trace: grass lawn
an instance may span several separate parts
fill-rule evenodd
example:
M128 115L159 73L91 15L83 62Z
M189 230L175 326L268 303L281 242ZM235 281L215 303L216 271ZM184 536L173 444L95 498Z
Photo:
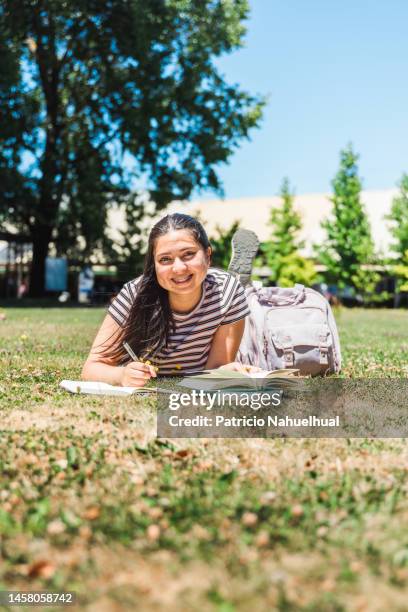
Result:
M408 569L407 502L408 447L405 440L324 439L284 440L155 440L154 399L70 396L57 387L62 378L79 378L80 368L104 311L97 309L22 309L6 309L7 319L0 322L0 397L1 419L0 457L1 469L0 540L3 562L0 568L0 590L75 589L81 608L94 611L131 610L207 611L231 612L235 610L328 611L354 610L359 611L407 610ZM408 373L408 311L342 310L337 314L344 358L343 377L406 377Z

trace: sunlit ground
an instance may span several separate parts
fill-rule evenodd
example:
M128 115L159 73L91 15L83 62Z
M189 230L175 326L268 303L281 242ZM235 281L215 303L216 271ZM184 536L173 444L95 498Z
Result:
M103 316L103 310L85 309L9 309L0 324L1 489L0 532L3 563L0 567L1 589L75 589L82 607L91 610L215 610L223 612L238 610L405 610L408 581L408 542L404 534L408 517L407 488L408 449L405 440L322 439L288 440L190 440L158 441L155 437L154 399L71 396L57 388L63 378L77 379L90 342ZM408 311L342 310L336 314L340 329L346 377L395 377L408 375Z

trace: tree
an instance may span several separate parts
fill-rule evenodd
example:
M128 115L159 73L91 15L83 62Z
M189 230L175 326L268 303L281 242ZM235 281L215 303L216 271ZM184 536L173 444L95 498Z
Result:
M271 271L270 281L280 286L291 286L297 282L307 285L313 284L317 278L313 263L300 255L299 250L303 248L304 244L298 236L302 226L301 216L294 208L294 195L291 191L288 178L284 178L280 192L282 200L282 206L271 209L269 224L273 230L269 241L261 245L263 263L267 265Z
M392 221L393 223L390 228L390 231L396 242L392 246L392 250L398 254L399 258L403 259L408 248L408 174L404 173L398 185L400 191L399 195L393 199L390 214L386 216L386 219Z
M358 175L358 156L354 152L351 144L340 153L340 168L332 182L333 190L333 195L330 199L333 204L331 217L322 223L322 227L326 230L327 236L325 243L317 248L318 255L322 264L327 267L327 280L336 284L342 288L349 286L357 293L362 295L373 293L379 276L369 267L374 261L374 249L369 222L360 198L361 186L361 181Z
M31 235L33 246L31 295L43 294L45 259L52 243L58 252L68 249L87 258L96 247L103 248L107 209L112 203L132 206L133 192L142 186L159 210L174 199L187 199L194 189L211 189L222 196L222 186L215 170L218 164L226 162L239 143L260 120L265 100L226 83L214 65L212 59L242 46L245 29L243 23L249 12L247 0L90 0L0 0L0 52L2 59L0 84L0 219Z
M397 287L398 291L408 291L408 174L404 173L399 184L400 192L398 196L393 199L390 215L385 216L387 220L391 221L390 231L395 241L391 249L398 255L398 264L392 269L397 278Z
M142 274L144 263L144 255L147 249L148 233L146 226L146 221L150 221L150 216L154 214L154 204L145 202L139 199L135 193L132 197L128 199L124 208L124 229L118 231L121 237L119 245L113 244L111 255L111 260L118 262L117 269L119 277L124 282L130 278Z
M318 276L314 264L312 260L304 257L296 252L294 252L281 258L281 265L280 274L277 280L277 285L281 287L291 287L297 283L300 283L307 286L312 285L318 281Z

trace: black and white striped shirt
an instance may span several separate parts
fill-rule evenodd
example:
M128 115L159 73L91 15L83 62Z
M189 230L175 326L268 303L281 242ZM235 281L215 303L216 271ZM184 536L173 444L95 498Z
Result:
M165 375L174 374L181 374L185 371L202 371L205 367L214 335L220 325L232 323L244 318L249 314L249 310L243 287L235 277L227 272L209 267L207 275L203 282L203 289L201 299L195 308L187 314L173 313L175 324L175 330L170 333L167 346L162 348L154 359L154 364L159 367L159 374ZM109 306L108 312L121 327L125 322L136 294L139 278L125 284L122 289Z

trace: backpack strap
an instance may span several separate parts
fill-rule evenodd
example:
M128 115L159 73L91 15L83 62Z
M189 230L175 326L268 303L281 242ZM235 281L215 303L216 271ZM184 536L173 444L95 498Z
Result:
M319 334L319 352L320 356L319 363L323 365L328 365L328 353L329 349L327 341L327 334Z
M294 356L293 341L289 335L286 335L281 338L281 341L283 350L284 368L292 368L294 365Z

